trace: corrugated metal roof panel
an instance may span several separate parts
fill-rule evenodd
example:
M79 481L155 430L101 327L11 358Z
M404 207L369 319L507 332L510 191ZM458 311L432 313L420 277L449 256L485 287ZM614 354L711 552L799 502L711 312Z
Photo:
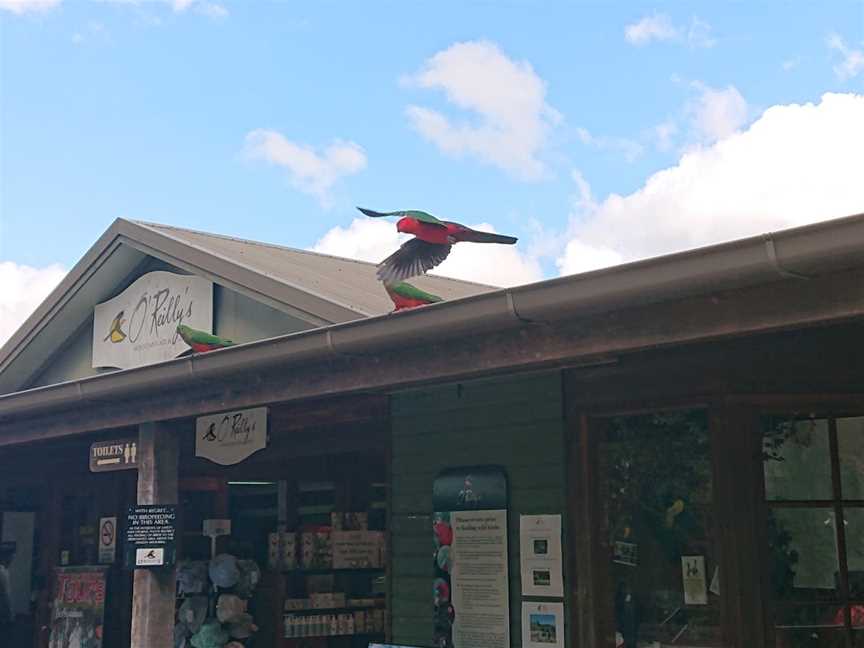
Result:
M375 274L375 264L303 250L135 220L134 223L244 266L253 271L366 315L378 315L393 311L393 305ZM410 279L411 283L446 300L474 295L493 290L491 286L447 278L428 275Z

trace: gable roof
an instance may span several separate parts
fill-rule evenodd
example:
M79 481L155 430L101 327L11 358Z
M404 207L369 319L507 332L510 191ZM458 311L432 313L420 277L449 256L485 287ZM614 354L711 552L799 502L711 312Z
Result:
M66 340L88 322L95 305L113 296L123 279L135 275L151 257L207 279L286 313L314 327L350 321L389 312L394 307L375 276L375 264L264 243L158 224L117 219L85 254L55 289L0 349L0 393L21 388L28 378L51 357ZM419 287L449 300L495 290L491 286L434 276L425 276L411 280ZM33 344L37 338L44 339L45 343Z

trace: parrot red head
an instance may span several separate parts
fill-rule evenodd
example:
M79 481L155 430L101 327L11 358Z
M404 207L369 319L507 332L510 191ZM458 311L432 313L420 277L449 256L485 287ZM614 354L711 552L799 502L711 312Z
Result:
M397 223L397 231L403 233L416 234L418 222L417 224L417 220L409 217L402 217Z

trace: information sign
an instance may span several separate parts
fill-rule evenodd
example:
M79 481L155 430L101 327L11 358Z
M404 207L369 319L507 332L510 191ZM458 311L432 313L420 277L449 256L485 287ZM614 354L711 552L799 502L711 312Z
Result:
M128 508L125 541L125 560L127 568L156 568L174 565L176 558L176 505L137 505Z

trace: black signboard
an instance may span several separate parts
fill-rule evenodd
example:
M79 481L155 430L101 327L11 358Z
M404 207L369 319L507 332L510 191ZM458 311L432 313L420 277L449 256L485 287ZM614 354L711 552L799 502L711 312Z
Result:
M443 470L433 482L433 510L438 511L455 511L501 509L507 508L507 478L503 469L496 466L476 466Z
M138 465L137 448L137 439L131 438L96 442L91 445L89 457L90 472L103 472L133 469L137 469Z
M127 512L125 542L125 564L129 569L144 568L159 568L174 565L176 560L176 505L137 505L129 507Z

